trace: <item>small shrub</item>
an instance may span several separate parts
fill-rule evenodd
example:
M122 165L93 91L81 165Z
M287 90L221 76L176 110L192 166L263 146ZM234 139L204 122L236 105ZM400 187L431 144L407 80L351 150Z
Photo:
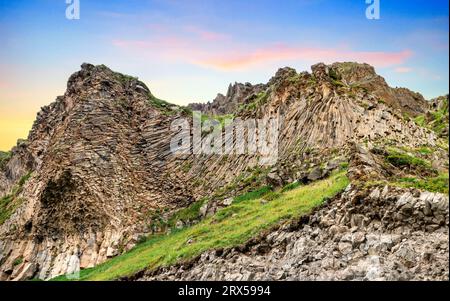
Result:
M24 258L21 257L17 258L15 261L14 259L13 266L17 266L23 263L23 259Z
M428 155L433 153L433 150L427 147L421 147L416 150L419 154L424 155Z
M272 187L268 186L265 186L257 190L246 193L242 195L238 196L234 199L234 203L237 203L245 201L254 200L260 198L269 193L272 191Z
M341 163L340 164L340 168L341 170L345 170L348 169L349 165L349 163L347 162L343 162Z
M431 168L431 167L430 163L425 160L421 159L409 154L391 150L386 158L388 162L395 166L400 167L410 167L408 168L416 167Z
M167 223L168 226L172 228L175 227L177 221L181 220L185 223L189 221L195 220L199 218L200 214L200 209L207 200L208 199L202 199L200 200L195 202L188 207L180 210L178 211L173 215L172 216Z
M137 244L141 244L147 241L148 239L148 237L144 235L140 235L137 240Z
M12 154L11 152L6 152L0 151L0 169L4 168L10 159Z
M300 186L301 184L298 182L295 182L288 184L283 187L281 191L282 192L286 192L294 189Z
M425 125L425 116L423 115L421 115L416 117L415 116L414 120L416 124L422 127L426 126Z

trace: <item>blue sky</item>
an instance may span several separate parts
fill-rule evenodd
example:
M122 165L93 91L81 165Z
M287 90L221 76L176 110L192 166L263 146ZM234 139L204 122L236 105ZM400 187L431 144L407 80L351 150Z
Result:
M107 65L117 71L137 76L147 84L156 96L178 104L212 100L218 92L225 93L229 82L267 82L279 67L290 66L300 71L308 70L311 65L318 62L350 61L369 62L393 86L403 86L418 92L429 98L448 93L448 1L380 0L381 20L368 20L365 15L367 5L364 0L238 0L80 0L80 20L67 20L65 16L66 0L0 0L0 107L0 149L9 148L19 136L25 137L40 107L49 103L64 92L67 79L84 62Z

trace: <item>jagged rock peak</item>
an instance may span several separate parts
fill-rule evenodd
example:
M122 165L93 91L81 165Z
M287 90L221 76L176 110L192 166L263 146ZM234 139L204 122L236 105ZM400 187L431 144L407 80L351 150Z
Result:
M87 63L83 63L81 66L81 70L76 72L70 76L67 85L67 94L80 92L80 89L85 90L90 88L102 90L134 90L146 95L152 95L146 84L138 80L138 78L113 71L105 65L95 65Z
M385 81L377 74L374 67L370 65L365 63L347 62L337 62L330 65L326 65L322 63L316 64L311 67L313 73L316 77L320 77L324 73L333 79L337 79L342 80L349 84L370 80L379 77L383 84L386 85Z
M253 85L250 83L239 83L235 82L234 84L230 84L225 95L219 93L213 101L205 104L199 103L194 103L189 105L190 108L194 110L200 110L206 114L215 115L223 114L227 114L235 112L248 96L258 93L264 89L265 89L265 85L261 84Z
M271 86L280 82L282 82L291 78L293 78L298 75L296 70L290 67L285 67L278 69L278 70L273 77L269 80L268 85Z

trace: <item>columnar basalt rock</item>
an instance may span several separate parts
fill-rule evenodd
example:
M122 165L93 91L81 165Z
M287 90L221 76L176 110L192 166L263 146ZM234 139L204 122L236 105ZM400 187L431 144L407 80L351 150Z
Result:
M84 64L69 80L66 94L39 113L27 142L16 147L11 158L5 168L5 174L8 181L4 194L25 172L33 172L17 198L24 199L22 206L1 226L0 258L2 279L19 279L32 274L44 279L68 272L73 255L79 259L83 268L93 266L116 254L133 246L137 242L136 234L150 232L147 226L153 211L162 210L172 211L191 203L191 195L182 175L175 170L169 147L171 118L176 118L176 114L170 117L151 105L152 96L146 86L137 80L113 72L106 67ZM32 262L35 268L28 268L26 273L19 273ZM19 266L13 266L18 257L24 262Z
M27 140L19 142L0 169L0 197L7 196L9 212L0 227L0 280L46 279L73 271L78 264L83 268L92 267L133 247L141 236L153 233L153 218L161 219L203 197L220 196L209 203L212 212L225 201L245 190L268 184L280 185L304 178L311 181L324 176L350 159L349 176L355 179L369 178L376 174L382 180L387 173L375 155L361 146L389 142L412 148L426 145L434 147L440 142L433 131L418 125L403 113L413 116L427 111L429 106L420 95L405 89L393 89L367 64L337 63L331 65L319 64L312 66L312 72L297 73L293 68L281 68L267 84L231 84L226 96L220 95L211 103L190 105L192 109L200 110L209 115L232 114L243 119L270 117L279 118L278 160L274 166L258 166L258 158L255 154L195 155L177 156L170 151L171 123L178 118L191 118L183 108L163 102L152 95L148 87L135 78L117 73L104 66L86 64L69 78L66 93L40 111ZM418 231L438 231L433 234L439 242L442 224L427 215ZM352 222L335 220L336 227L346 226L345 232L352 233ZM261 271L259 266L254 277L287 278ZM335 209L345 215L347 199L342 199ZM341 250L351 253L355 248L342 240ZM331 235L324 231L324 239L317 242L318 247L328 246L325 239ZM277 274L284 275L279 266L283 260L273 264ZM319 278L299 271L301 278ZM346 278L341 276L326 274L323 278ZM373 232L393 234L388 228L377 231ZM201 278L212 278L201 272L194 272ZM425 242L426 237L418 232L418 240ZM353 223L360 223L360 217L353 217ZM396 256L382 253L387 260ZM227 277L234 280L234 273L229 272ZM187 280L195 274L185 274ZM252 179L240 182L236 179Z

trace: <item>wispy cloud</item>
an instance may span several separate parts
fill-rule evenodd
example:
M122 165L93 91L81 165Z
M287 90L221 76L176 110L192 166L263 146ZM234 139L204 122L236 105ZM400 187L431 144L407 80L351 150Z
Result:
M199 27L191 25L184 27L185 31L191 33L195 34L197 36L201 39L205 41L223 41L231 39L231 36L226 34L221 33L203 29Z
M409 67L399 66L401 67L396 67L394 70L395 72L400 73L409 73L413 71L413 69Z
M251 46L236 42L228 35L205 30L197 27L185 27L185 30L195 34L192 36L174 33L158 36L148 40L114 40L113 44L120 48L138 52L143 55L159 56L160 57L224 71L239 70L245 70L274 63L281 63L294 60L310 62L322 62L329 63L337 61L355 61L368 63L377 67L390 67L403 64L413 55L411 50L392 51L388 52L378 51L360 51L347 48L309 47L279 43L256 46Z
M210 58L201 59L197 62L202 65L224 70L228 70L243 69L258 65L275 62L279 62L289 60L298 60L312 62L324 62L329 63L337 61L355 61L368 63L378 67L387 67L403 63L412 55L411 51L407 50L396 52L380 52L360 51L326 48L291 47L291 46L279 45L281 46L268 47L256 49L248 52L234 53L225 53L221 55Z

